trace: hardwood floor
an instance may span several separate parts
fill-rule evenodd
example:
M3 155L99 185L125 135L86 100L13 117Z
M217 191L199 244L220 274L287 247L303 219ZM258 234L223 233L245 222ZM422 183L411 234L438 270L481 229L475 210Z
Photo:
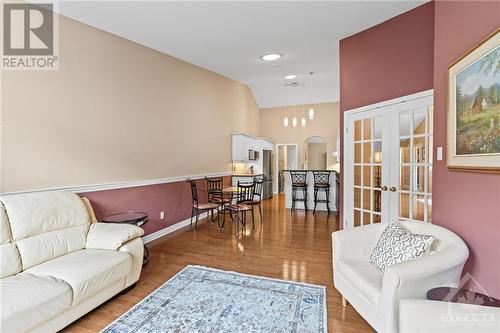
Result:
M341 296L333 286L332 275L331 233L339 228L337 215L319 212L314 215L310 212L306 214L302 211L292 212L284 208L284 198L280 195L264 202L263 206L264 224L257 217L255 231L248 225L246 232L236 235L230 219L226 219L226 229L222 232L217 229L216 223L201 223L197 231L185 229L148 244L151 256L150 263L143 270L136 287L126 294L117 296L66 328L65 332L96 332L103 328L157 288L187 265L192 264L201 265L250 274L323 285L327 286L329 332L342 333L375 332L351 306L343 308Z

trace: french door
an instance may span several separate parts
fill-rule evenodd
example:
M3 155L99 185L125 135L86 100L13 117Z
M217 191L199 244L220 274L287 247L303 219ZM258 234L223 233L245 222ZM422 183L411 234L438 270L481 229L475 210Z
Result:
M345 116L344 169L344 226L348 228L363 225L390 221L394 219L404 219L431 222L432 202L432 106L433 102L432 91L428 91L347 112Z

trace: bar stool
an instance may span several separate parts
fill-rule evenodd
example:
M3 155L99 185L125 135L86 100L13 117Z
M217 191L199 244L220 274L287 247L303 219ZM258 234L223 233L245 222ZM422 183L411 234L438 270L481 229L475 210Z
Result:
M306 179L307 181L307 171L290 171L291 178L292 184L292 210L295 210L295 202L303 202L306 213L307 211L307 184ZM302 197L297 197L297 191L302 192Z
M330 183L330 171L313 171L314 185L314 208L313 212L317 211L316 210L317 203L326 203L328 213L330 213L329 203ZM324 191L325 195L325 199L318 199L318 191Z

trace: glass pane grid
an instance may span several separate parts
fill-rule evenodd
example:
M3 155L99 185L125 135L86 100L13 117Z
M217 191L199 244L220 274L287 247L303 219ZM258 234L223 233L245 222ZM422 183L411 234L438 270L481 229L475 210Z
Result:
M367 117L354 121L354 138L353 142L354 152L354 161L353 165L354 173L354 205L353 209L355 226L381 222L382 213L381 210L381 203L377 203L373 200L380 200L381 195L376 196L376 193L381 194L380 183L382 164L382 117L379 116L375 117ZM379 153L376 156L375 152Z
M431 200L432 162L433 155L432 138L432 107L404 111L400 113L400 148L399 169L400 173L399 204L399 218L406 220L411 219L415 220L430 221L431 217L432 204Z

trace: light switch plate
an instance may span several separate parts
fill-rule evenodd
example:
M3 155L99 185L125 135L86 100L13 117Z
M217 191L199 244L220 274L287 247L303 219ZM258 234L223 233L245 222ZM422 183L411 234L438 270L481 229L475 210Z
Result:
M162 211L160 213L160 219L164 219L165 217L165 213L166 212Z
M442 161L443 159L443 147L437 147L437 154L436 158L438 161Z

